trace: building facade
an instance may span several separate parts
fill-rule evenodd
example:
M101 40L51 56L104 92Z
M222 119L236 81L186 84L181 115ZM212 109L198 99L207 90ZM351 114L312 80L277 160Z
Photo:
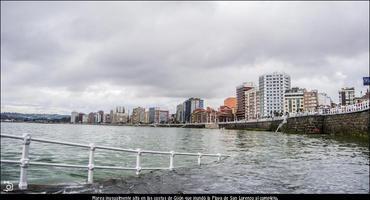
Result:
M154 111L159 110L159 108L152 107L150 108L149 109L149 122L150 124L154 123L158 123L154 120L159 117L155 115L158 114Z
M83 117L84 113L79 113L78 116L76 123L82 123L83 121Z
M332 101L330 97L325 93L319 93L317 94L318 106L320 108L330 108L332 103Z
M346 88L341 88L341 90L339 92L339 105L343 106L348 105L354 104L355 92L355 91L354 87L344 87Z
M232 109L232 112L234 116L233 117L234 120L236 118L237 104L237 98L235 97L229 97L225 99L224 102L224 106L226 106Z
M286 90L290 89L291 85L291 80L289 74L275 72L271 74L265 74L259 77L259 81L260 103L260 113L261 117L269 117L273 116L277 114L284 114L284 94Z
M183 116L183 122L191 122L191 115L195 109L201 108L204 109L204 100L203 100L199 98L192 98L194 97L190 98L183 103L183 109L184 107Z
M227 106L232 109L236 112L237 104L237 98L235 97L229 97L225 99L224 102L224 106Z
M235 117L234 119L235 115L233 113L232 109L227 106L220 106L219 110L218 108L217 117L219 122L225 122L234 121Z
M88 115L84 114L82 118L82 123L88 123Z
M305 89L301 89L297 87L295 87L285 91L284 98L284 114L286 115L292 113L296 113L303 112L304 110L304 99Z
M367 92L365 93L366 94L360 97L356 97L354 98L354 102L355 104L360 103L361 103L370 99L370 93L368 89L367 88Z
M218 121L218 112L212 108L211 107L207 107L206 111L207 113L207 123L217 123Z
M78 119L79 113L75 111L74 110L71 114L71 123L77 123Z
M92 123L90 124L95 123L95 113L91 112L88 114L88 123Z
M94 113L94 123L100 123L102 120L101 115L98 113Z
M201 108L198 108L194 110L191 115L191 123L207 123L207 111L205 109Z
M252 88L252 89L245 91L245 119L247 120L256 119L260 117L260 102L259 98L260 98L258 89L255 87Z
M149 111L145 111L144 118L144 123L147 124L149 123Z
M168 123L169 119L169 111L167 110L160 110L156 111L158 112L158 116L159 116L157 124L158 123Z
M128 123L128 120L129 118L127 113L114 113L113 116L114 116L114 120L113 123L118 124L124 124Z
M160 110L160 108L156 107L151 107L153 108L149 108L149 114L148 112L149 118L149 122L150 124L155 123L168 123L169 119L169 111L167 110Z
M132 109L132 113L131 122L134 124L144 123L145 113L145 108L139 107Z
M176 122L179 123L183 123L184 121L184 106L183 104L179 104L178 106L177 104L176 113L176 117L175 115L176 119Z
M107 113L105 113L103 117L103 123L111 123L111 115Z
M313 112L317 111L319 105L318 98L318 92L317 90L313 90L311 91L305 91L304 96L304 111L309 112Z
M103 123L104 119L104 111L100 110L100 112L99 110L97 114L99 115L98 118L98 122L96 123Z
M111 114L111 120L112 122L110 123L117 124L126 124L128 121L129 117L127 113L125 113L125 108L122 106L117 106L115 110L113 111L112 109Z
M117 113L125 113L125 109L124 106L116 106L115 111Z
M239 120L245 119L245 92L255 87L253 82L244 82L244 83L236 87L236 111L235 116L236 114L236 119Z

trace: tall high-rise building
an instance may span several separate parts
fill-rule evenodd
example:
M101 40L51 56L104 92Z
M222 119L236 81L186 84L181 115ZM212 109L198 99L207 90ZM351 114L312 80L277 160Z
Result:
M124 106L117 106L115 112L118 113L125 113L125 109Z
M183 104L184 112L183 110L184 115L183 119L184 121L182 122L191 122L191 115L194 110L200 108L204 108L204 100L203 100L199 98L194 98L192 97L185 101Z
M181 123L184 122L184 117L183 119L184 115L184 108L183 104L179 104L178 106L177 104L176 113L176 121Z
M354 87L344 87L346 88L341 88L341 90L339 92L339 104L343 106L348 105L354 104L355 92L355 91Z
M305 91L304 94L304 111L309 112L313 112L317 111L318 107L318 92L317 90L314 90L310 91Z
M297 87L293 87L293 88L286 90L284 96L284 114L293 113L303 112L304 110L304 95L306 90L305 89L301 89Z
M133 124L144 123L145 112L145 108L139 107L135 108L134 108L132 112L132 116L131 120Z
M123 124L127 123L129 118L129 117L127 113L114 113L115 119L114 123Z
M290 89L291 85L291 80L289 74L275 72L271 74L265 74L259 77L259 81L260 103L260 112L261 116L265 117L272 116L279 113L280 114L284 112L284 94L286 90Z
M258 89L255 87L252 88L252 89L245 91L245 120L256 119L260 117L259 111L260 112L260 98Z
M82 118L82 123L88 123L88 115L84 114Z
M83 117L84 113L80 113L79 112L78 117L76 122L78 123L82 123L83 121Z
M107 113L105 113L103 117L103 123L111 123L111 115Z
M152 107L150 108L149 109L149 122L150 124L155 123L156 113L155 111L159 109L159 108Z
M149 122L149 111L145 111L144 118L144 123L148 124Z
M160 110L160 108L156 107L151 107L153 108L149 108L149 123L167 123L169 119L169 111L167 110Z
M237 120L245 119L245 92L253 88L254 86L253 82L244 82L244 83L236 87L236 105L237 107L236 112L236 116Z
M102 123L104 120L104 111L100 110L100 112L99 110L97 114L99 115L98 118L98 123Z
M79 113L75 111L74 110L71 114L71 123L77 123L78 121Z
M95 123L95 113L91 112L88 114L88 123Z
M118 124L116 123L121 124L123 123L123 124L128 122L129 117L127 113L125 113L125 108L122 106L117 106L115 110L113 111L111 111L111 123Z
M98 113L93 113L95 114L94 117L94 123L100 123L102 119L101 120L101 115Z

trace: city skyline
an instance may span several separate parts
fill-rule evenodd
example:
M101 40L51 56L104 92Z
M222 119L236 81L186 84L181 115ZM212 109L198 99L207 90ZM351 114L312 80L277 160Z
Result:
M45 113L69 114L73 110L86 113L101 110L108 111L118 105L122 105L131 112L134 107L159 107L175 113L177 105L191 97L199 97L205 100L205 107L218 108L228 96L235 96L235 87L245 82L253 82L258 85L259 75L275 72L285 72L291 76L291 87L314 89L328 94L334 102L338 103L338 91L343 87L355 87L357 97L367 89L362 84L362 77L369 75L369 2L279 2L266 4L262 2L152 2L148 3L136 2L112 2L108 3L94 2L1 2L1 108L2 112ZM75 4L80 6L85 9L75 9Z

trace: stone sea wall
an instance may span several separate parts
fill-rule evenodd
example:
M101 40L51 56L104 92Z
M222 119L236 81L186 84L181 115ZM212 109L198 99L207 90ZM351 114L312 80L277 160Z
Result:
M244 130L252 130L271 131L275 131L280 123L283 121L281 120L277 120L275 121L270 121L252 122L241 123L225 124L219 124L219 128L231 129Z
M369 137L370 125L370 114L368 109L364 111L350 113L329 115L320 115L304 116L288 118L286 123L281 127L281 131L287 133L314 134L335 134L352 135L364 137ZM231 124L220 124L219 128L231 129L246 130L254 130L275 131L277 127L281 122L281 120L276 121L250 122L243 123Z

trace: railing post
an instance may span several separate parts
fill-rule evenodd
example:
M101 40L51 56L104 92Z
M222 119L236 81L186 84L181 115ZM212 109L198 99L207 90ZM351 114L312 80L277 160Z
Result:
M174 151L169 152L171 153L170 156L170 162L169 169L172 171L174 167L174 155L175 155Z
M19 185L18 185L20 190L26 190L28 186L27 181L27 170L29 163L29 147L31 140L31 135L27 133L23 135L24 139L23 141L23 145L22 156L20 162L21 162L20 169L20 178Z
M137 153L136 168L136 175L139 175L141 170L141 152L142 154L141 149L137 149Z
M93 183L93 179L94 163L94 153L96 148L94 143L90 143L89 146L90 146L89 155L88 173L88 184L92 184Z
M201 164L201 160L202 154L198 152L198 163L199 167Z

